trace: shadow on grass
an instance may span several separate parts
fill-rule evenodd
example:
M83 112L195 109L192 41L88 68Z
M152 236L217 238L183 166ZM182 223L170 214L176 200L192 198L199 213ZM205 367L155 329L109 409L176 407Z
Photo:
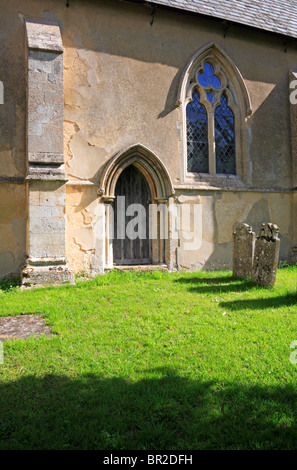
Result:
M294 305L297 306L297 292L292 294L288 294L283 296L277 296L268 298L248 299L220 302L220 306L227 309L234 310L247 310L245 309L258 310L269 309L282 307Z
M234 292L238 292L245 291L250 289L255 288L255 284L249 279L245 280L241 280L234 278L230 276L223 276L221 277L182 277L175 280L174 282L183 283L189 285L188 290L193 292L206 293L215 293Z
M31 375L0 385L0 449L93 449L116 450L131 449L135 450L240 449L296 449L296 432L297 392L295 387L243 386L239 384L224 385L211 381L187 380L169 369L152 371L156 378L148 378L132 383L120 378L102 379L93 374L70 378L55 374L39 377Z

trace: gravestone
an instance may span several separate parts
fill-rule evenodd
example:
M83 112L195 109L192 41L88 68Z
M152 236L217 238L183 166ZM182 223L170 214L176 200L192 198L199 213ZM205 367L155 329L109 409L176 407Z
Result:
M238 278L247 278L252 275L253 262L254 250L255 238L255 234L250 226L246 224L242 223L237 226L236 230L233 234L233 277Z
M276 279L276 275L279 258L280 240L278 236L279 229L277 225L270 223L265 223L260 228L260 235L256 238L255 247L252 280L256 283L263 286L271 286L275 284Z

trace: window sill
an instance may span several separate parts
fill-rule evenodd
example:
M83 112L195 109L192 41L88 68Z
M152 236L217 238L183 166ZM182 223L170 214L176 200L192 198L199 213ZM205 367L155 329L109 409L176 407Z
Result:
M238 175L228 175L222 174L212 175L204 173L187 173L184 181L184 185L189 185L194 187L198 189L222 189L239 190L246 189L246 186Z
M259 187L245 184L238 175L216 175L214 176L209 174L187 173L183 182L174 185L174 190L184 190L227 191L238 191L261 192L265 193L269 192L276 193L289 193L296 192L297 188L290 188L292 187L285 188L268 186Z

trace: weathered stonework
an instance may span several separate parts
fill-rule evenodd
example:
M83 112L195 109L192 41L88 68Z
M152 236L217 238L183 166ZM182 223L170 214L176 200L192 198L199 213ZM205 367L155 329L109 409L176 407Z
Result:
M248 224L239 224L233 234L233 277L238 278L249 278L252 274L254 254L255 234L252 229Z
M27 19L26 26L28 49L28 77L27 136L28 174L26 178L28 187L27 263L22 272L22 285L29 286L74 282L73 271L66 265L66 221L65 214L66 198L63 145L63 109L64 105L63 82L63 50L59 27L49 23Z
M36 179L41 180L65 180L64 167L63 140L64 101L63 84L63 51L60 31L58 25L49 24L34 20L26 19L26 25L28 48L28 94L27 117L27 129L28 137L27 144L29 171L26 180Z
M40 264L33 265L32 261L22 272L22 285L25 287L35 287L48 285L53 284L62 284L67 283L74 284L74 277L73 270L64 264L58 265L54 265L52 264L44 266Z
M70 266L75 272L86 271L95 275L113 267L112 250L106 207L115 203L113 190L101 193L102 174L109 163L112 185L116 185L117 175L128 162L126 158L113 166L115 156L129 148L136 148L134 163L141 165L143 172L160 204L167 204L171 196L167 186L162 192L162 178L158 178L159 161L164 166L163 181L170 179L175 198L182 209L192 197L192 210L199 205L198 243L190 244L193 225L193 211L186 221L179 239L174 238L175 217L170 218L168 240L163 244L154 239L154 263L167 263L170 269L198 270L232 269L233 231L234 225L241 222L256 228L269 219L280 227L280 260L297 264L297 105L290 103L290 83L297 79L296 71L291 69L297 62L297 52L294 44L284 47L284 37L234 25L224 38L222 24L212 18L185 14L175 10L158 8L156 19L151 25L151 11L139 2L124 2L116 0L76 1L68 8L59 0L10 0L0 12L0 79L4 87L4 102L0 107L0 276L20 272L26 261L30 266L43 273L47 266ZM213 159L211 174L189 174L186 167L185 108L189 87L199 85L196 72L205 59L212 60L223 82L225 76L233 99L236 139L237 175L216 175ZM144 147L154 158L147 173L147 161L142 154ZM214 141L211 133L212 157Z
M294 229L293 233L294 233L293 244L290 255L289 261L293 264L297 265L297 104L290 99L289 102L290 119L291 137L292 166L292 185L294 189L293 202L293 214L292 221ZM291 93L293 83L293 88L296 87L297 79L297 70L289 70L289 83L290 91Z
M253 268L252 281L260 285L269 287L274 285L276 280L276 274L278 265L279 257L280 240L278 236L279 229L277 225L270 223L262 224L260 231L260 235L256 238Z

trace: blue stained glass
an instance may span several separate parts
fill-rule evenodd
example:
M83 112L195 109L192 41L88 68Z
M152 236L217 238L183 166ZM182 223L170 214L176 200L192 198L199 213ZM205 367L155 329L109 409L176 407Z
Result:
M192 101L187 106L186 112L187 120L187 154L188 172L209 173L208 158L208 130L207 113L205 107L200 102L200 98L197 90L194 90L192 96Z
M213 88L218 89L220 88L220 81L218 77L214 75L213 76L211 80L211 84Z
M218 89L220 86L220 82L219 78L215 75L214 74L214 69L212 65L208 63L205 63L203 67L204 71L204 73L199 74L198 79L199 84L203 86L204 87L211 86L215 89Z
M214 69L212 65L208 63L205 63L204 66L204 71L208 76L212 76L214 71Z
M210 93L207 93L207 97L210 102L213 102L214 100L214 94Z
M207 87L209 84L209 78L205 73L198 75L198 80L199 84L203 86L203 87Z
M215 109L215 137L216 159L216 173L223 174L236 174L235 145L235 138L234 115L232 111L228 106L226 95L221 95L221 105Z

